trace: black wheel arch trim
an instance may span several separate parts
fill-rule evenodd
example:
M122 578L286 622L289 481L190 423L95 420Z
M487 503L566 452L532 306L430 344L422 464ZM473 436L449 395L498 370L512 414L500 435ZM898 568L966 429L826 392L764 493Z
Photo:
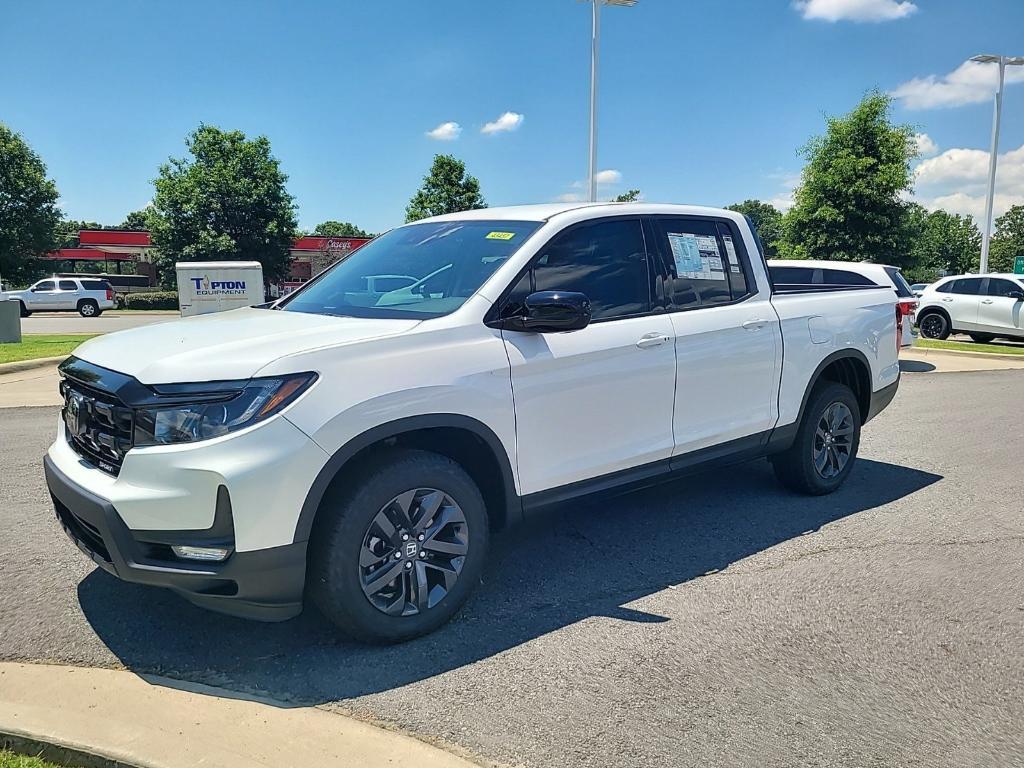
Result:
M308 541L321 503L331 483L344 466L361 451L379 442L423 429L440 428L452 428L465 430L480 438L491 451L496 459L502 479L506 511L506 523L513 524L522 519L522 502L516 491L512 465L504 446L495 433L481 421L461 414L440 413L406 417L376 426L351 439L333 454L318 474L308 492L301 509L292 542Z
M875 393L872 387L873 383L870 364L867 357L859 350L850 348L833 352L824 358L818 365L809 380L802 398L797 418L794 423L792 433L795 437L796 428L802 422L809 399L814 388L820 380L822 374L827 367L840 360L847 359L852 359L863 365L868 375L868 389L866 395L869 406L861 415L862 424L866 423L871 416L875 415L870 407L871 400ZM777 432L782 429L784 435L786 427L782 427L775 430Z

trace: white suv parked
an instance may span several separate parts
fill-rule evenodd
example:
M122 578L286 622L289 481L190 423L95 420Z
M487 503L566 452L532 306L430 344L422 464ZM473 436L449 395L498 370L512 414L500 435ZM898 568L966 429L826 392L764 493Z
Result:
M482 577L491 531L585 494L652 482L716 463L770 456L781 483L803 493L824 494L838 489L854 467L862 425L888 405L898 389L899 313L892 288L796 286L784 293L773 290L755 234L744 216L721 209L640 203L531 206L470 211L408 224L380 236L272 307L239 309L111 334L86 342L61 366L64 406L56 438L43 463L58 518L71 538L102 568L127 581L170 587L197 604L242 616L278 621L298 614L308 596L346 633L369 641L398 642L437 628L456 612ZM378 296L380 275L415 277Z
M105 310L114 308L115 304L114 290L107 280L96 278L53 277L39 281L26 290L16 291L9 291L0 295L0 299L20 301L22 317L27 317L34 312L51 311L76 311L84 317L97 317Z
M917 319L921 336L933 339L946 339L951 333L966 332L975 342L986 343L997 337L1024 339L1024 275L1012 274L989 274L985 275L964 275L948 277L928 286L921 295Z

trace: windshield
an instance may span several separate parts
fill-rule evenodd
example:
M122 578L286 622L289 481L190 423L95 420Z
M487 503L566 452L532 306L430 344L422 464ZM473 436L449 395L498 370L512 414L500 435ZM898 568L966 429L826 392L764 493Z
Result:
M424 319L446 315L459 308L505 260L515 253L542 222L469 220L416 224L395 229L370 242L284 301L279 308L290 311L367 318L403 318Z

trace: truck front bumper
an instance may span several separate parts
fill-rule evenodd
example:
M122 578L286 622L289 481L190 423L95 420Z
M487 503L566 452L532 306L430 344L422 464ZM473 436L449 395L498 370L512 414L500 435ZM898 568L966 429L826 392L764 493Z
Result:
M58 520L71 540L101 568L124 581L173 589L195 605L235 616L266 621L282 621L301 613L305 577L307 542L303 541L271 548L231 553L225 561L216 563L184 561L175 557L169 547L184 542L172 531L134 532L127 527L111 502L92 493L68 478L47 454L44 458L45 475ZM200 537L194 544L201 546L205 543ZM218 542L224 540L218 531ZM231 515L229 502L226 515Z

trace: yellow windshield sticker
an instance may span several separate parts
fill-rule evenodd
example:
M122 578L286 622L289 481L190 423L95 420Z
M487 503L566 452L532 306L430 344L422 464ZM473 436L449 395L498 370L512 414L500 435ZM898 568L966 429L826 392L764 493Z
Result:
M499 240L505 240L505 241L513 239L516 233L512 232L493 231L486 234L486 239Z

